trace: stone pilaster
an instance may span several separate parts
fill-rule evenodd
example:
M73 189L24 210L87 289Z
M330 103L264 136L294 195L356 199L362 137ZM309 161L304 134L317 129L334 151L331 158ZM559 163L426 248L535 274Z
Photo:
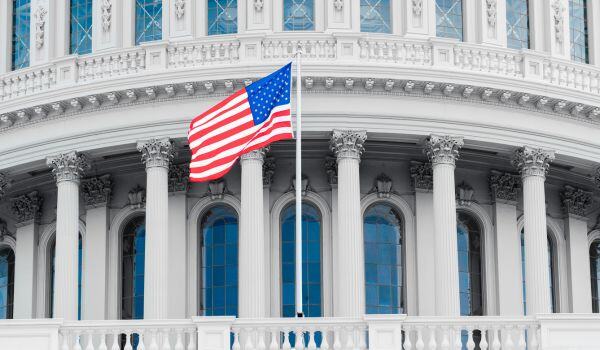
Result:
M47 165L51 167L57 184L57 207L56 230L54 302L54 317L69 320L77 320L78 316L78 250L79 228L79 188L80 180L84 173L89 167L89 162L85 156L74 151L47 158Z
M444 135L431 135L425 142L425 152L432 163L433 175L433 209L435 244L434 248L435 260L436 314L440 316L460 316L457 240L455 184L454 174L455 168L455 162L459 155L459 150L463 145L463 138Z
M146 231L145 270L144 319L160 319L168 317L168 234L169 230L168 219L168 193L169 167L174 156L174 146L168 138L138 141L137 148L142 154L142 160L145 164L147 176L146 197Z
M357 317L365 313L364 268L364 254L361 230L362 224L360 204L360 178L359 165L367 135L365 131L343 130L334 130L331 138L330 147L336 157L337 163L338 197L337 201L338 207L337 230L333 238L333 245L337 247L337 258L334 262L334 308L334 316L345 317Z
M525 146L519 149L514 153L513 164L520 172L523 184L524 234L525 258L525 275L527 314L532 315L543 313L549 313L551 309L551 299L548 287L549 283L549 274L547 242L547 232L544 183L549 164L554 160L554 151Z
M244 154L240 157L241 171L241 205L239 247L239 289L244 292L239 294L239 317L266 317L266 301L264 297L266 290L266 276L264 222L263 166L267 149L260 149Z

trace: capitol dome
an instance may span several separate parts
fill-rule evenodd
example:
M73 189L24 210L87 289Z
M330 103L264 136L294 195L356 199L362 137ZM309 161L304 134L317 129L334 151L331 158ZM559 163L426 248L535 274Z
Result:
M600 1L586 0L7 0L0 2L0 188L0 349L195 349L199 350L356 349L594 349L600 338ZM189 182L189 121L228 96L295 60L300 53L303 74L292 79L302 87L302 181L295 181L295 141L289 139L243 155L225 177L200 184ZM302 264L303 318L295 317L295 191L299 185L302 193ZM292 119L295 124L296 98L292 91Z

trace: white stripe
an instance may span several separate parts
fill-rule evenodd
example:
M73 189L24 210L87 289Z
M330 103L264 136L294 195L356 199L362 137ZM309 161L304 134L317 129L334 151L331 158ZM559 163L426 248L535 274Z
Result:
M245 147L250 147L259 144L276 135L278 135L288 133L292 134L292 128L290 127L281 127L273 129L270 132L258 138L253 140L249 143Z
M204 124L200 125L189 131L188 138L199 132L208 128L228 118L245 110L250 108L249 102L247 102L231 110L226 112ZM251 111L249 111L247 115L251 115Z
M240 102L244 99L247 99L247 93L244 93L239 96L235 98L230 101L225 105L217 110L203 117L199 120L194 123L193 122L192 128L194 128L207 122L211 120L214 116L218 114L223 110L230 108L234 105L238 104Z
M205 134L199 138L190 143L189 148L194 149L198 147L208 139L220 134L224 133L232 129L249 122L252 122L252 118L251 114L246 115L248 116L243 117L232 122L224 125L209 132Z
M237 162L237 158L232 161L228 163L218 166L211 168L210 169L200 173L190 173L190 177L195 178L202 178L210 176L220 172L231 167L236 160Z

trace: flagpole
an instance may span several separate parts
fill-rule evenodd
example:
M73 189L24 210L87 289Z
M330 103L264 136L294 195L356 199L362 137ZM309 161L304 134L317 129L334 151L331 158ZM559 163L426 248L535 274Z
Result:
M296 317L303 317L302 276L302 211L301 158L301 70L301 64L302 48L299 43L297 50L296 59L297 74L296 81L296 166L295 197L296 201L295 230L295 259L296 263L295 270L295 295Z

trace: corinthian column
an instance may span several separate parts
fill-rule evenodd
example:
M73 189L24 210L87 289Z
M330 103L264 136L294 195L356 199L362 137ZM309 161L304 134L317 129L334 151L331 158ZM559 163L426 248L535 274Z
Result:
M265 252L263 185L263 166L266 150L260 149L241 155L241 206L239 248L239 316L253 318L266 317L266 300L264 296L266 288Z
M436 315L441 316L460 316L457 240L455 182L454 178L455 162L459 155L459 150L463 145L462 138L443 135L432 135L426 140L425 151L432 163L433 179L433 202L435 273L435 285Z
M549 276L547 236L544 184L546 173L549 167L549 163L554 159L554 152L547 150L528 147L522 147L515 152L512 164L520 170L523 186L524 232L525 262L525 277L527 314L532 315L551 312L551 298L549 288Z
M336 278L334 282L334 316L347 317L358 317L365 313L364 258L362 235L362 218L360 206L360 179L359 169L360 159L367 136L366 131L340 130L333 130L330 146L336 157L337 164L338 192L338 228L333 237L333 243L337 248L337 261L334 261L334 274Z
M84 172L89 166L86 157L76 152L71 152L47 158L47 165L51 167L57 183L57 207L55 257L54 306L54 313L53 317L68 320L77 320L78 316L78 250L79 228L79 189L80 179Z
M146 194L146 223L145 256L144 301L144 319L162 319L168 317L168 272L169 268L168 259L168 172L169 166L174 154L174 147L168 138L138 141L137 148L142 154L142 160L146 166L147 179Z

